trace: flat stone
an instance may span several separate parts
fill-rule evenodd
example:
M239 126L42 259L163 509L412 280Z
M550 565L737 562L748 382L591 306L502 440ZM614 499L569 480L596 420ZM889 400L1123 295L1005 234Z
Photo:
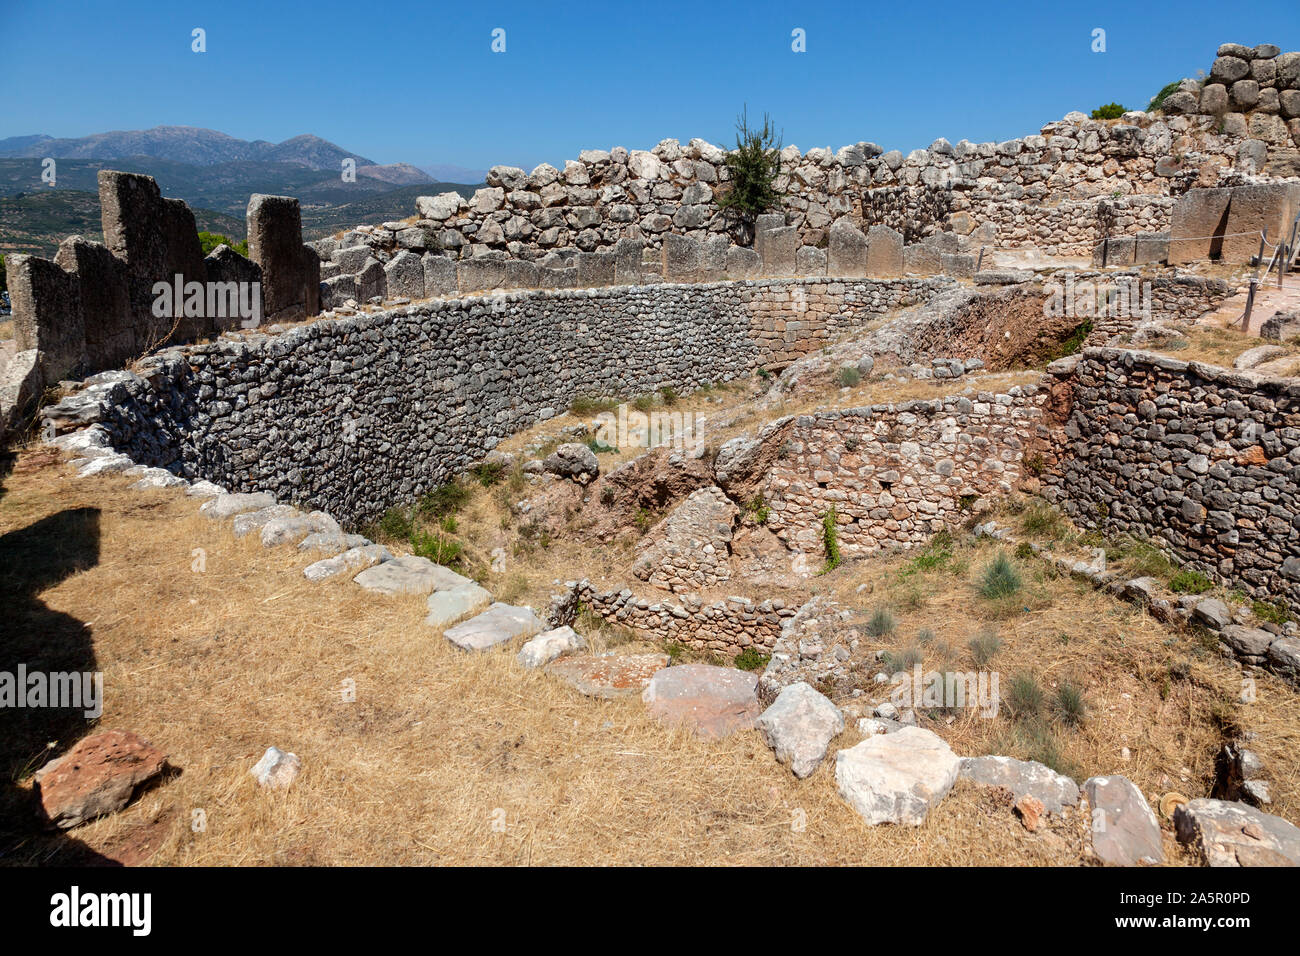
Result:
M1160 829L1155 815L1136 786L1122 775L1091 777L1082 785L1092 811L1092 848L1101 862L1111 865L1132 866L1142 863L1155 864L1164 860Z
M42 812L53 825L61 829L70 829L98 817L115 812L126 806L139 786L159 775L163 770L167 759L165 754L134 733L114 730L95 734L82 739L65 754L45 764L35 775L35 787Z
M774 752L777 761L790 767L795 776L802 779L812 774L825 757L831 740L843 731L845 725L842 713L832 702L805 682L801 681L784 687L776 701L758 717L757 726L765 742Z
M1225 604L1221 601L1212 598L1201 600L1196 604L1192 614L1193 619L1211 629L1217 631L1232 623L1231 613Z
M421 556L408 555L389 560L361 572L353 579L357 584L368 590L390 595L401 594L428 594L433 591L449 589L473 583L468 579Z
M670 663L668 654L651 653L620 655L578 655L562 657L546 666L546 672L566 681L588 697L610 698L633 695L643 691L655 674Z
M1243 803L1200 798L1178 806L1174 811L1174 822L1178 840L1199 850L1210 867L1300 866L1300 828L1281 818L1258 810Z
M522 666L530 669L544 666L564 654L585 649L586 643L583 637L575 632L570 626L566 625L540 633L524 644L516 658Z
M928 730L915 727L905 727L895 733L873 736L849 749L838 751L836 761L836 780L839 793L868 824L892 823L913 826L922 824L929 811L949 793L958 778L960 760L939 736Z
M480 614L447 630L444 636L455 645L465 650L481 651L517 638L530 638L546 629L546 625L530 608L514 606L498 602L493 604Z
M662 669L654 674L642 694L642 698L652 716L667 724L687 726L701 736L719 738L753 726L762 709L756 694L758 674L733 668L701 664L686 664Z
M489 591L475 583L470 583L445 590L438 590L428 596L427 603L428 613L423 623L432 627L446 628L459 623L469 617L482 611L492 603L492 597Z
M200 513L210 518L221 519L232 517L244 513L257 511L276 505L275 499L268 493L222 493L200 505Z
M362 547L371 543L366 537L356 534L349 534L341 532L315 532L308 535L298 543L298 551L303 552L315 551L329 555L336 555L355 547Z
M242 537L254 531L259 531L269 523L277 519L302 517L301 512L289 505L273 505L254 512L246 512L235 516L232 525L232 530L236 537Z
M386 547L375 543L353 547L342 553L313 563L304 569L304 576L310 580L323 580L354 569L392 561L393 557Z
M1233 624L1224 627L1220 632L1220 637L1237 655L1262 659L1267 653L1276 636L1265 630Z
M1038 762L1019 760L1003 756L963 757L958 777L983 785L1001 787L1011 792L1016 799L1027 796L1039 801L1044 812L1058 814L1067 807L1077 806L1080 793L1078 785L1071 779Z

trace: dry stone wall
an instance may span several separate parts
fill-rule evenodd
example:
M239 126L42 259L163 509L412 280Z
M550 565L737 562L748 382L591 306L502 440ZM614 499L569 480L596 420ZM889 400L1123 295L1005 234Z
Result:
M861 322L927 289L923 281L766 280L753 282L536 291L424 303L385 312L315 322L274 335L256 334L163 353L145 363L146 373L119 384L105 423L114 445L138 462L213 481L233 490L270 492L278 499L328 511L353 524L374 518L395 503L409 501L477 462L503 438L562 411L579 395L635 396L669 386L682 391L744 375L783 356L818 349L825 337Z
M1300 607L1300 492L1296 479L1300 456L1300 386L1293 380L1280 380L1147 353L1089 348L1081 356L1052 366L1064 421L1056 459L1044 478L1044 492L1080 524L1165 542L1189 566L1262 599L1285 598L1294 610Z

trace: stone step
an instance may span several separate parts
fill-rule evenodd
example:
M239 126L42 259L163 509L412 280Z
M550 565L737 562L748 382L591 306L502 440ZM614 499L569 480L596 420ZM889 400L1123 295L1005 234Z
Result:
M666 653L618 655L582 655L563 657L546 666L547 673L564 680L584 695L602 698L611 698L634 695L642 692L656 673L669 665L670 659Z
M436 590L447 590L474 583L468 579L449 569L420 556L408 555L390 560L363 571L354 578L355 582L365 589L385 594L428 594Z
M465 650L482 651L517 638L530 638L547 629L547 624L528 607L518 607L498 602L473 618L448 629L444 636L455 645Z
M428 626L442 628L451 627L482 611L492 603L492 594L472 581L464 585L444 590L438 590L428 596L427 600L428 614L424 622Z

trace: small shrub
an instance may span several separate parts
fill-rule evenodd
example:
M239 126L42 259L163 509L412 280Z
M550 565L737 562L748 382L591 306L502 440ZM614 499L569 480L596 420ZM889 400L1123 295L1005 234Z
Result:
M1045 470L1046 466L1045 459L1041 453L1034 453L1026 457L1025 461L1025 465L1030 474L1036 477L1041 476Z
M861 375L856 366L850 365L845 365L839 369L835 376L835 382L840 387L853 387L859 384L861 380Z
M417 506L417 511L420 515L433 518L441 518L460 510L469 500L471 493L469 486L460 482L453 481L440 486L422 497Z
M736 656L733 661L734 666L739 669L749 671L761 670L766 667L770 659L770 655L765 655L753 647L747 647Z
M974 494L963 494L958 498L959 509L964 512L971 512L979 499L979 496Z
M1182 81L1175 81L1166 85L1153 97L1148 106L1147 112L1154 112L1160 110L1164 101L1171 95L1177 91Z
M754 222L757 216L781 205L781 195L775 185L781 173L781 140L766 113L761 128L750 128L746 108L737 121L736 147L727 153L725 160L730 185L717 199L717 205L735 224L747 244L752 237Z
M886 652L882 660L887 672L894 673L910 671L922 662L924 657L923 652L918 647L909 647L899 650Z
M1082 690L1070 682L1062 681L1057 687L1052 699L1051 706L1053 716L1059 723L1072 728L1080 726L1083 722L1086 715L1086 707Z
M826 557L826 561L821 573L827 573L838 567L842 560L838 544L837 512L833 504L823 517L823 541Z
M1256 617L1268 623L1272 623L1280 626L1293 619L1289 611L1280 605L1263 601L1255 601L1252 605L1252 609Z
M655 399L653 395L642 395L636 397L632 403L634 409L643 413L651 411L655 406Z
M504 477L505 467L503 463L498 461L479 463L471 469L471 475L479 482L482 487L489 488L495 485Z
M1023 583L1021 576L1009 558L1003 553L999 553L982 572L978 592L984 597L991 600L1006 598L1015 595L1021 590Z
M378 541L392 541L408 540L413 530L413 519L409 508L401 507L394 507L387 510L377 523L369 528L366 536Z
M986 669L1001 648L1001 640L993 629L984 629L968 642L974 664L979 669Z
M569 411L576 416L587 416L615 410L619 404L617 400L587 396L580 396L574 398L570 405Z
M639 508L634 518L634 523L640 533L644 534L652 525L654 521L654 515L647 509L643 507Z
M1006 696L1006 702L1013 716L1018 720L1028 719L1037 717L1042 713L1045 703L1045 695L1043 689L1034 675L1024 672L1013 676L1009 684Z
M1174 574L1169 583L1170 589L1176 593L1199 594L1209 590L1214 586L1212 581L1201 572L1192 570L1183 570Z
M1022 531L1028 535L1056 540L1063 538L1068 529L1065 519L1055 508L1043 501L1033 501L1021 516L1020 524Z
M770 508L767 504L763 496L760 494L750 500L746 506L746 510L753 518L756 523L760 525L765 525L770 516Z
M1084 343L1093 330L1093 322L1090 318L1085 320L1073 330L1071 334L1061 341L1056 348L1049 353L1049 359L1054 360L1078 353L1082 348Z
M851 436L846 438L844 443L846 451L851 453L856 451L858 448L860 443L858 437Z
M664 386L660 391L660 397L663 404L670 407L676 405L679 399L679 395L675 389L669 386Z
M884 637L893 633L897 626L896 617L886 608L879 608L873 612L865 627L866 632L873 637Z
M1023 560L1027 560L1035 556L1036 553L1032 545L1028 542L1022 542L1017 545L1014 553L1017 558Z
M613 488L608 485L602 489L599 500L603 506L610 507L616 502L616 494Z
M933 644L937 636L933 630L928 628L923 628L917 632L916 640L916 644L923 647Z
M1091 114L1091 118L1105 120L1120 118L1127 111L1125 107L1115 102L1111 102L1093 110Z
M459 562L464 549L460 543L437 532L416 531L412 532L409 540L414 553L439 565L451 566Z
M679 662L685 654L685 649L683 645L675 641L667 641L664 645L664 652L669 656L671 663L675 664Z

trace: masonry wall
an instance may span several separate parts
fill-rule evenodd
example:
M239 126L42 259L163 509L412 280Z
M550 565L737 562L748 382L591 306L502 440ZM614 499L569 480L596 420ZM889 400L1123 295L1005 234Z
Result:
M938 530L962 520L972 500L1013 490L1022 476L1026 451L1039 437L1044 393L1035 386L1016 386L1006 394L978 393L969 398L960 396L797 416L789 428L772 437L782 445L763 487L771 512L767 526L790 546L813 555L822 553L822 518L833 506L836 512L839 544L845 555L861 556L889 548L923 544Z
M1191 567L1258 597L1284 596L1294 609L1300 609L1300 490L1296 469L1300 462L1300 386L1292 380L1278 380L1145 353L1088 348L1079 359L1054 365L1063 424L1056 462L1044 477L1045 493L1081 525L1163 541Z
M169 351L146 363L148 374L129 385L105 422L116 447L143 463L167 467L235 489L268 491L283 500L327 510L342 520L362 523L396 503L409 501L477 462L503 438L564 411L577 396L635 396L670 386L682 391L736 377L820 347L824 339L924 291L926 282L793 280L525 292L422 304L387 312L317 322L284 332Z

